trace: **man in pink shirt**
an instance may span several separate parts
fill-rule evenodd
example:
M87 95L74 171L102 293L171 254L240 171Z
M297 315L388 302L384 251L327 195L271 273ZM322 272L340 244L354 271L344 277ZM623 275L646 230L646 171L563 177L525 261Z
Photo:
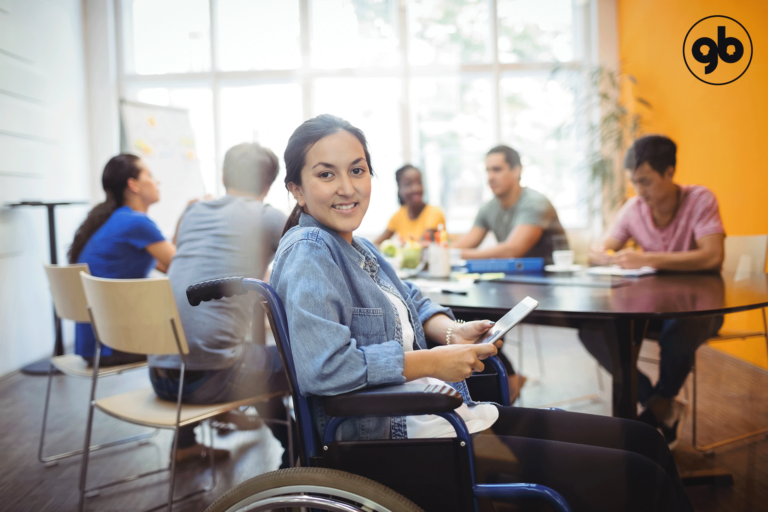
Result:
M592 249L589 259L600 265L616 264L624 268L638 268L644 266L670 271L718 271L723 262L725 235L716 198L707 187L692 185L678 185L673 181L676 163L676 145L671 139L658 135L649 135L636 140L627 152L624 163L637 195L626 202L602 244ZM680 390L691 369L697 347L717 333L723 322L723 316L688 319L672 319L650 323L646 337L658 339L661 351L659 380L654 387L646 375L638 371L638 397L645 409L638 419L660 429L672 448L676 444L682 406L673 400ZM612 370L617 339L611 322L590 322L582 325L578 333L582 343L608 371ZM631 237L643 251L623 248Z

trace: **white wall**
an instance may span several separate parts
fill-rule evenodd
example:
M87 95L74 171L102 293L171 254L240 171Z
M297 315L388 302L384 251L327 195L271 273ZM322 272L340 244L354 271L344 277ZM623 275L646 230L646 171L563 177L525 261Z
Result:
M0 375L13 371L28 363L50 354L53 346L53 327L50 295L42 267L49 259L46 208L22 208L11 210L1 205L27 199L52 200L90 200L94 182L89 152L86 84L84 58L83 8L80 0L0 0ZM57 207L58 247L59 262L64 261L75 230L88 211L88 205ZM71 342L71 326L66 326L65 342Z

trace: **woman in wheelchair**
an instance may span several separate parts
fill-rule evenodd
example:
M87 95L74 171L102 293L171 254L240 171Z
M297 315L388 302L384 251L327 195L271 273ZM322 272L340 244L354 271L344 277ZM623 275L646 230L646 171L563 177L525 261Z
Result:
M297 200L275 257L271 282L285 306L300 390L310 397L318 433L323 433L329 418L322 406L322 398L372 386L420 380L451 384L465 400L457 412L473 435L477 483L524 482L542 484L560 492L574 510L606 511L627 510L692 510L663 437L654 429L639 422L586 414L520 408L473 402L463 380L483 368L483 360L497 352L501 345L472 344L493 325L488 320L456 324L452 312L422 296L416 285L402 281L369 241L352 236L364 218L371 199L373 169L364 134L349 123L329 114L306 121L292 134L285 152L286 186ZM401 417L366 417L344 421L337 433L337 440L362 440L454 437L453 427L441 417L428 415ZM427 340L437 347L427 349Z

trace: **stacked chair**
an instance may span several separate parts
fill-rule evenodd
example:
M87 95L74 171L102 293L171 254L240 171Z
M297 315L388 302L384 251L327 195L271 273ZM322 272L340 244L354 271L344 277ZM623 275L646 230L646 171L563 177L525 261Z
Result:
M79 488L80 494L79 511L83 511L86 499L101 489L163 472L170 471L170 482L166 507L170 511L174 503L211 489L216 485L216 473L213 452L213 434L209 424L209 435L211 480L209 485L180 497L174 497L178 432L180 427L210 419L226 411L281 395L277 393L258 396L243 400L211 405L182 405L182 392L188 348L169 280L165 278L133 279L106 279L94 277L82 271L81 277L90 317L98 343L93 365L92 382ZM173 430L174 436L169 465L90 488L87 487L90 439L92 434L94 413L96 409L122 421L153 428ZM175 403L161 400L155 395L152 386L109 397L97 398L97 385L102 374L99 365L102 344L120 351L137 354L178 354L181 358L179 394ZM288 423L290 430L290 418L285 418Z
M723 271L733 278L737 283L742 277L752 274L764 274L768 263L768 235L754 235L752 236L728 236L725 241L725 259L723 265ZM753 437L768 433L768 426L753 431L703 445L698 442L698 416L697 383L695 368L695 363L692 370L693 392L692 425L692 433L693 445L696 450L710 454L717 448ZM707 343L729 340L755 338L763 338L768 353L768 323L766 319L766 308L761 309L762 330L748 331L730 331L722 330L717 337L709 339Z
M86 300L80 276L81 272L89 273L87 264L66 266L44 265L53 298L56 315L60 318L82 323L90 323ZM67 354L58 356L54 354L51 360L52 365L49 370L38 456L39 461L49 466L56 465L59 460L82 454L82 449L48 456L44 456L44 449L53 378L54 368L68 376L89 379L93 377L93 369L89 367L83 358L74 354ZM120 374L126 371L146 367L146 361L102 368L98 372L98 377L103 377ZM155 431L89 447L90 452L109 447L136 441L144 441L157 432Z

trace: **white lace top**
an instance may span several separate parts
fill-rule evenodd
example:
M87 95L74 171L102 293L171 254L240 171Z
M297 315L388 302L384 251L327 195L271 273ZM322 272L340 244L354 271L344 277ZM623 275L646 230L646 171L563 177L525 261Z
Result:
M420 438L455 437L455 432L452 426L444 419L435 415L406 416L407 434L409 439ZM495 423L499 416L497 407L490 403L481 403L474 406L463 404L455 410L465 422L470 433L477 433L490 427ZM406 305L401 299L386 290L382 290L395 307L401 321L404 352L412 351L415 336ZM446 383L434 378L421 378L412 382L431 384L444 384Z

